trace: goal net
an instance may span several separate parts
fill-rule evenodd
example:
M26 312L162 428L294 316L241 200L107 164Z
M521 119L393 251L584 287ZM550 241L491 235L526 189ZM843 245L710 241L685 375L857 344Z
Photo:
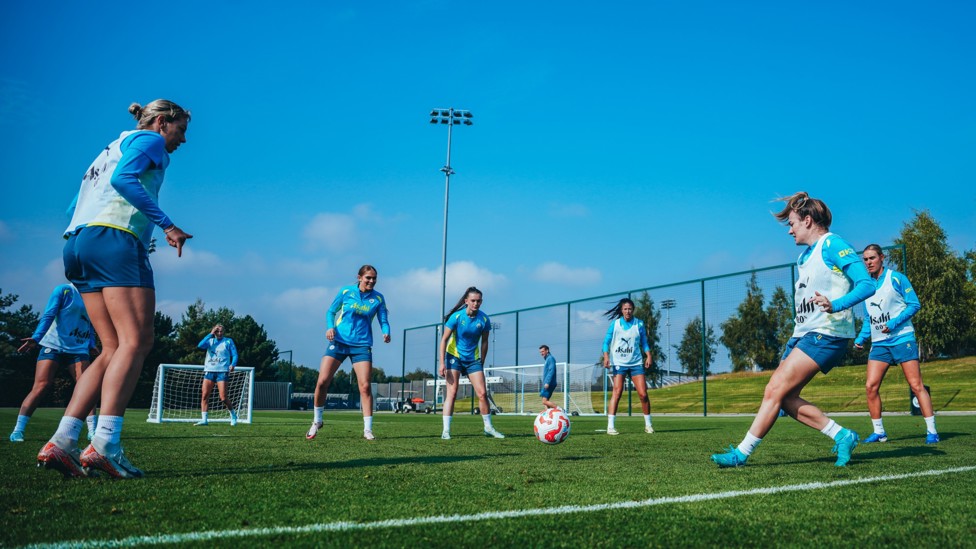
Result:
M544 364L516 366L485 367L487 387L498 414L533 414L541 412L543 408L539 394L541 390ZM603 380L605 369L601 366L590 364L573 364L562 362L556 365L557 388L549 400L559 405L568 413L576 413L582 415L600 415L595 410L593 402L594 389L602 406L604 389Z
M204 367L197 365L183 365L161 364L158 369L154 385L151 404L147 421L152 423L169 422L198 422L201 417L201 395ZM250 367L236 367L227 377L227 399L237 412L239 423L251 423L252 419L254 388L254 369ZM208 399L208 422L230 422L229 412L220 400L216 383Z

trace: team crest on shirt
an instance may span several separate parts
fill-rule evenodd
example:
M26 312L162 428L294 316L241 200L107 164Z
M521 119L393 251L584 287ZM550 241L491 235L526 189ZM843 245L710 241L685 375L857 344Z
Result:
M50 354L54 353L54 349L50 348L44 348L43 351L45 353Z
M375 299L373 298L371 298L367 301L371 304L373 304L375 301Z

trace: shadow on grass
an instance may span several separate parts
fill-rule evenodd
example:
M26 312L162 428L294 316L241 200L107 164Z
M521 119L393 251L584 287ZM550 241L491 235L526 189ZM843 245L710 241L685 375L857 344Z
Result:
M889 448L879 447L876 443L869 446L868 451L863 450L863 445L859 446L852 455L849 465L856 465L860 462L878 459L889 459L909 457L944 456L945 452L939 449L934 445L927 445L899 448L887 447ZM822 456L802 460L784 461L764 464L756 463L757 466L763 465L770 466L821 463L833 464L836 460L836 455Z
M456 456L427 456L354 459L345 461L304 463L287 462L283 464L272 464L218 469L202 472L196 469L190 469L180 470L168 469L162 472L146 471L153 478L184 478L188 476L200 477L205 476L223 476L228 475L235 476L251 474L265 475L269 473L282 472L321 471L330 470L418 464L423 465L432 465L480 460L492 458L522 456L515 453L501 453L503 454Z

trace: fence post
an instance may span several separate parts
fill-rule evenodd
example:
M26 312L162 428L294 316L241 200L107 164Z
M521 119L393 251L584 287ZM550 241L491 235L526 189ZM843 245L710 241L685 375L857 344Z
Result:
M702 371L703 407L703 417L707 417L707 369L708 365L705 359L707 355L707 328L705 298L705 281L701 280L700 284L701 300L701 318L702 316L701 329L702 345L701 349Z

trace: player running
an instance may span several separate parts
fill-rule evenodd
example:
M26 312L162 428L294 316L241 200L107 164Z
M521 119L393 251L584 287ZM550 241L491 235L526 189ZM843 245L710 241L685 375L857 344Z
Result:
M443 407L443 428L441 438L446 440L451 438L450 432L454 406L461 375L467 376L479 401L479 409L484 425L484 436L502 439L506 437L493 427L487 393L484 364L489 345L489 335L491 324L488 316L479 310L483 300L483 293L474 286L468 288L446 317L439 349L439 375L446 380L446 392Z
M307 440L313 440L323 425L323 416L328 390L335 373L345 359L349 357L357 377L364 423L364 438L371 441L375 439L372 429L373 400L371 387L372 356L370 351L373 343L372 320L377 317L383 334L383 341L388 344L391 340L385 296L374 290L377 278L377 271L372 265L363 265L358 271L358 284L342 287L327 312L327 326L326 337L329 343L320 364L320 371L314 394L314 415L312 425L305 435Z
M884 256L880 245L871 244L863 251L863 261L876 286L876 293L864 303L865 321L854 343L855 348L862 349L863 343L870 338L872 343L867 366L866 390L868 407L874 431L864 443L887 442L887 435L883 425L881 400L879 390L884 377L891 364L900 364L906 379L917 398L926 426L926 444L939 443L931 398L922 381L917 343L911 319L922 307L906 275L884 267Z
M194 424L198 426L208 425L208 414L209 398L216 383L221 403L226 407L230 415L230 426L236 426L238 417L236 411L227 398L227 376L234 371L238 361L238 353L233 339L224 336L224 326L218 323L212 329L210 333L201 340L197 347L206 350L204 376L201 386L201 421Z
M800 392L818 371L826 374L844 358L849 340L855 336L852 307L874 294L874 285L866 269L851 246L837 235L828 231L833 217L825 202L800 192L781 200L787 204L775 217L788 225L796 244L806 246L797 261L798 276L795 287L795 326L793 336L788 342L780 363L767 384L759 411L739 447L731 446L726 453L712 455L711 459L722 468L743 465L775 423L781 409L796 420L821 432L835 441L836 466L846 466L859 440L857 433L842 427L811 403L800 397Z
M23 442L25 428L41 400L53 385L59 367L66 366L76 382L89 366L91 355L97 354L95 332L88 318L81 295L71 283L56 286L50 296L45 310L35 331L31 337L24 339L17 352L25 352L39 345L41 349L38 356L33 387L22 403L14 429L9 438L11 442ZM86 419L89 440L93 437L96 424L94 413L90 409Z
M637 391L641 404L645 425L645 433L653 434L650 406L646 385L645 370L652 364L652 356L643 320L634 318L635 304L630 298L622 298L615 306L608 310L605 314L611 321L602 346L603 360L604 367L609 370L613 381L613 390L608 409L608 418L607 435L619 435L615 427L615 417L623 390L625 376L629 375Z
M152 348L155 301L153 273L147 256L154 225L164 230L166 241L181 256L184 242L192 236L175 225L157 204L157 197L172 153L184 142L191 113L174 103L160 99L143 106L133 103L128 110L137 121L137 130L125 132L103 149L85 173L76 200L71 221L65 232L64 262L66 278L73 283L81 294L90 320L102 344L102 352L78 381L58 429L38 455L38 464L60 470L67 476L85 476L87 468L100 470L115 478L140 478L145 474L130 463L124 454L120 438L124 413L142 369L144 359ZM84 418L101 394L101 413L92 442L79 457L76 446Z

